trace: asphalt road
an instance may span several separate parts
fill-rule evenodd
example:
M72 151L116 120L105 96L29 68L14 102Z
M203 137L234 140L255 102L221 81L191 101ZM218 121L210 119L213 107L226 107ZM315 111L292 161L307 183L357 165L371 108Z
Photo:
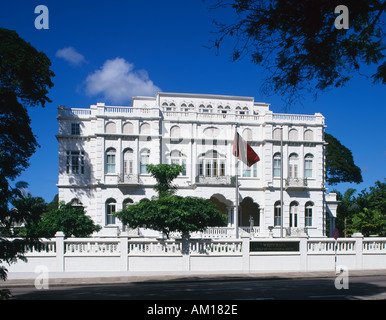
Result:
M119 300L146 300L149 306L149 300L189 300L194 301L215 300L219 301L258 300L386 300L386 275L378 276L364 276L350 277L339 282L344 287L339 290L335 287L336 278L330 277L295 279L259 279L231 280L227 279L190 281L148 281L114 284L73 286L61 285L38 290L33 287L14 287L10 289L13 300Z

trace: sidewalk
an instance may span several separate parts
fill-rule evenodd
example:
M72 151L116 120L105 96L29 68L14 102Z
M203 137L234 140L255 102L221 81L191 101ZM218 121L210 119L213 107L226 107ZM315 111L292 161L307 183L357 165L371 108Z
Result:
M324 278L334 278L337 276L334 271L317 271L313 272L275 272L243 273L198 273L176 272L172 273L142 272L130 272L121 273L117 272L105 273L49 273L49 286L72 286L116 284L123 284L136 282L147 283L161 282L165 281L172 282L188 282L211 281L245 281L264 280L287 279ZM17 274L13 273L8 275L8 281L0 281L0 288L23 287L35 286L35 280L40 274L30 273ZM386 276L386 270L353 270L348 272L350 277L363 276Z

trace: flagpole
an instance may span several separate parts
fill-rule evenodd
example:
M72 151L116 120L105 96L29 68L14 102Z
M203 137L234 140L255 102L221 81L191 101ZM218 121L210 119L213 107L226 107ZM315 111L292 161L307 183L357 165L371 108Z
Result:
M280 149L281 157L280 176L280 210L281 222L280 233L280 237L283 238L283 223L284 219L283 206L283 168L284 164L283 157L283 127L281 127L281 138Z
M235 236L237 240L239 237L238 217L239 215L239 191L238 174L239 154L239 139L237 139L237 146L236 167L235 165L236 173L236 177L235 181L236 185L235 204L235 222L234 220L235 228ZM237 125L236 123L235 130L235 136L237 133Z

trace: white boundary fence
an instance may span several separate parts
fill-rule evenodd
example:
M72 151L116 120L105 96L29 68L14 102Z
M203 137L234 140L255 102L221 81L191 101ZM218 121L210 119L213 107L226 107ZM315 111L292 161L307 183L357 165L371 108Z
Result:
M386 238L371 237L366 239L361 235L355 235L351 238L344 238L336 240L329 238L276 238L252 239L248 236L243 236L239 239L191 239L187 240L179 239L164 240L144 238L130 238L125 233L115 238L64 238L60 231L55 238L42 240L43 245L39 249L32 249L27 252L27 262L20 261L7 267L9 275L35 272L35 268L42 265L46 267L49 272L62 273L81 272L85 273L90 272L139 272L227 272L320 271L335 270L335 253L337 257L337 264L346 266L350 270L386 269Z

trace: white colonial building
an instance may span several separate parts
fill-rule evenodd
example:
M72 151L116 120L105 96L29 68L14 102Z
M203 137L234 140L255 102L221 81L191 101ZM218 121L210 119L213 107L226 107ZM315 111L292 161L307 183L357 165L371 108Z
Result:
M177 163L184 167L183 173L174 181L178 186L178 194L184 196L190 195L210 199L228 216L228 227L208 230L206 234L211 232L226 235L235 234L235 179L237 158L231 155L235 129L245 138L262 160L249 168L240 163L238 172L239 190L239 206L238 226L256 237L267 237L271 228L274 236L280 236L284 230L284 236L306 234L312 237L328 236L331 231L326 229L327 217L336 217L336 203L335 194L326 194L325 177L325 143L324 139L325 119L321 114L307 115L276 114L269 110L269 104L256 102L250 97L197 94L158 93L156 97L136 97L132 99L132 106L107 106L103 103L92 105L89 109L58 107L59 133L57 137L59 144L59 200L84 206L87 213L95 222L103 227L99 235L116 235L124 227L112 213L144 198L150 198L156 194L153 188L155 181L146 171L146 164ZM142 228L138 234L158 235ZM329 225L331 230L334 222L331 218ZM282 213L280 199L282 194L283 199ZM284 178L281 184L281 169Z

